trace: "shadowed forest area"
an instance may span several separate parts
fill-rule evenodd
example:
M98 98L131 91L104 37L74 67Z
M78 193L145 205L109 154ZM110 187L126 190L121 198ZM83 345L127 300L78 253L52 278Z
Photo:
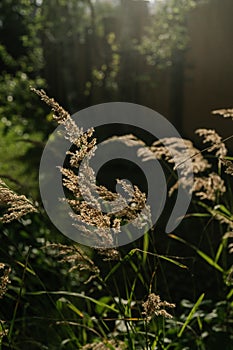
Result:
M1 0L0 5L0 350L72 349L95 350L121 349L144 350L233 350L233 288L232 242L233 234L233 123L233 69L232 22L233 0ZM53 224L46 209L46 203L40 195L39 171L42 154L49 137L59 124L64 129L63 135L72 144L58 172L61 176L66 203L71 207L73 224L85 237L96 237L96 245L83 245L70 239ZM72 120L72 114L92 106L110 102L127 102L147 107L159 113L172 123L183 139L166 137L159 139L145 129L139 128L126 118L125 124L106 124L83 132ZM116 139L120 146L134 150L138 161L150 167L152 161L159 162L164 175L167 188L161 215L155 225L151 225L151 209L147 204L150 188L144 171L138 165L121 158L108 161L96 175L86 164L84 178L78 173L84 159L95 157L95 146L104 141L108 142L109 151ZM191 200L186 216L172 232L166 233L166 227L181 189ZM121 237L124 227L135 219L134 225L143 231L143 235L120 247L112 237ZM112 201L116 201L115 211L108 211ZM102 211L99 201L104 201L106 211ZM154 176L154 188L158 188L158 178ZM116 193L116 186L121 187L121 193ZM96 201L93 191L100 197ZM51 191L54 182L50 177ZM125 179L131 180L132 188ZM125 231L130 238L133 234Z

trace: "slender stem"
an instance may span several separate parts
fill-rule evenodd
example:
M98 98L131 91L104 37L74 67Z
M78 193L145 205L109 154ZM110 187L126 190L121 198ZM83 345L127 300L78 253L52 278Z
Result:
M15 322L18 309L21 300L22 294L22 293L24 285L25 277L28 264L29 257L31 249L31 246L29 246L28 251L26 257L25 263L22 276L21 284L20 288L16 302L15 309L14 307L13 315L9 332L9 341L11 341L13 331Z

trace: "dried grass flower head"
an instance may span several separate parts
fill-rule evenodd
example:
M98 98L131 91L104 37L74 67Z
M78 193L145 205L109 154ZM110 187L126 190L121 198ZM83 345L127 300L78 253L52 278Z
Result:
M38 95L41 99L43 101L52 109L53 115L53 119L59 124L64 125L66 132L65 138L69 140L73 144L77 146L80 150L78 156L72 153L74 157L77 157L79 161L87 154L89 150L95 146L96 140L88 141L93 135L95 129L91 128L84 133L82 128L79 128L73 120L68 112L61 107L58 102L57 102L52 98L48 97L48 96L44 90L38 90L34 88L31 88L31 91ZM73 165L75 165L74 158L72 161ZM82 149L83 146L83 151Z
M144 311L142 314L144 315L147 321L149 321L155 316L162 316L166 318L172 318L173 316L166 311L165 308L175 308L175 304L167 302L168 301L161 301L160 296L153 293L151 293L150 295L149 293L147 300L142 304Z
M117 249L111 248L107 249L99 249L97 250L98 254L104 256L103 261L119 261L121 258L120 252Z
M203 143L210 143L210 147L206 150L209 152L211 152L215 151L215 155L218 157L225 157L227 153L227 150L225 145L223 141L222 142L222 138L215 130L211 129L197 129L196 132L198 135L203 137Z
M4 263L0 263L0 299L4 296L7 291L8 285L11 283L9 277L11 270L11 268L5 264Z
M224 236L223 235L223 239L233 239L233 231L229 231L231 232L226 232ZM233 243L229 243L228 246L230 255L231 254L233 254Z
M226 188L224 182L220 176L218 174L214 173L210 173L207 177L201 176L203 177L195 177L194 181L193 190L194 191L196 196L203 200L208 200L214 202L215 202L218 196L223 194L226 192Z
M138 156L142 158L144 162L153 159L163 159L172 164L178 163L177 164L185 162L187 159L191 159L192 163L192 169L188 169L183 166L184 176L186 176L188 171L196 173L204 171L210 167L207 160L203 157L199 150L194 147L193 143L189 140L181 139L176 137L164 138L156 141L150 146L146 146L146 144L135 136L130 134L119 137L113 137L105 142L110 142L116 139L121 142L130 147L136 146L141 148L138 149Z
M233 120L233 108L228 108L224 109L220 109L212 111L212 114L217 115L223 116L225 118L232 118Z
M233 162L229 160L223 158L220 159L222 163L226 168L225 171L225 173L233 176Z
M6 321L2 320L0 320L0 346L1 344L1 339L9 333L9 331L5 326Z
M223 239L227 240L230 239L230 243L228 243L229 254L233 254L233 241L232 243L233 235L233 222L232 220L232 225L231 227L232 231L226 232L224 236L223 235ZM226 281L228 285L233 285L233 266L232 264L228 271Z
M210 166L208 162L202 155L199 150L195 148L193 144L190 140L182 139L174 137L169 138L165 138L154 142L150 149L154 155L158 159L165 159L168 163L175 164L179 164L179 168L181 169L181 175L187 177L191 171L195 174L202 172L209 168ZM185 164L188 159L190 159L192 163L192 167L190 169L185 166ZM142 152L143 155L143 149Z
M48 244L44 247L47 248L51 248L54 250L56 258L59 258L59 262L62 263L67 263L70 265L69 272L76 270L82 271L86 271L90 273L89 278L83 283L87 283L89 282L99 274L99 269L95 264L87 255L80 246L76 245L69 245L71 246L60 244Z
M173 169L176 170L178 164L180 172L180 177L178 181L170 188L169 193L170 197L176 189L177 190L181 186L190 193L194 192L193 191L193 187L192 174L196 175L205 171L211 167L211 166L198 149L194 147L193 143L191 141L174 137L168 138L164 138L156 141L150 146L146 146L146 144L137 138L133 135L129 134L122 137L117 138L117 140L123 143L127 146L132 147L137 146L138 150L137 152L138 156L142 158L142 161L147 161L155 159L164 160L173 165ZM191 160L191 166L189 167L186 166L186 161ZM110 142L116 138L116 136L106 141Z
M97 342L89 344L87 344L80 349L83 350L107 350L112 349L114 348L116 350L125 350L127 349L126 345L123 341L111 340L107 340L103 342Z
M113 247L117 245L117 236L121 231L121 225L138 217L138 212L145 207L146 197L135 185L132 192L125 182L120 180L118 182L124 190L126 195L130 195L133 198L129 206L125 197L117 193L113 193L103 186L96 185L96 177L94 172L90 165L90 160L94 155L96 148L96 140L93 136L94 131L93 127L84 133L82 128L78 127L69 114L53 99L48 97L44 90L37 90L32 88L32 91L36 93L44 102L52 108L54 120L63 125L65 129L65 137L70 141L73 146L72 151L67 151L67 156L69 167L59 167L63 177L63 186L69 191L70 195L68 198L64 198L61 200L68 202L72 210L70 214L74 222L74 226L85 236L95 240L95 247L104 249L109 246ZM138 225L145 226L146 219L145 215L138 218ZM110 207L112 210L105 211L102 209ZM116 257L116 254L108 254L109 257ZM145 213L149 213L148 207ZM114 201L113 205L110 201Z
M191 141L174 137L169 138L165 138L157 141L153 143L151 147L147 148L141 148L138 153L143 159L145 161L155 158L160 160L163 159L169 163L173 165L173 170L175 170L179 167L180 172L179 179L175 183L169 190L169 196L171 196L180 186L184 188L189 194L193 193L193 179L192 175L194 174L194 177L210 168L211 166L208 162L203 156L198 149L196 149ZM186 164L187 160L191 160L191 166L187 168Z
M3 223L8 223L14 220L18 220L19 219L23 216L29 213L37 211L31 202L23 195L18 195L14 192L5 184L3 180L0 179L0 206L6 209L5 213L3 215L0 219Z

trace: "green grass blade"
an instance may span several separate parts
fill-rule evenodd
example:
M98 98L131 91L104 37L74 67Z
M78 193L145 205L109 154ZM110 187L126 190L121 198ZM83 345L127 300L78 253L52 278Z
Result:
M146 252L140 249L136 248L135 250L142 253L149 255L156 256L157 258L165 260L184 269L188 269L189 268L185 265L184 265L178 261L171 258L167 256L161 255L154 253L146 251Z
M205 293L203 293L199 298L191 310L185 322L181 328L178 334L179 339L182 335L185 329L188 325L192 319L192 318L194 314L197 310L203 299L205 295Z
M126 262L132 257L137 250L136 249L132 249L122 260L115 265L104 279L104 282L106 282L111 276L112 275Z
M83 318L84 316L82 312L73 304L72 303L68 303L67 305L69 309L70 309L76 314L80 317Z
M202 251L195 246L189 243L183 239L173 234L169 234L170 237L178 241L179 241L195 250L199 256L203 258L207 263L222 273L224 273L224 269L219 265L218 266L217 262L212 259L212 258Z
M104 307L110 310L116 312L114 313L119 313L119 310L115 309L114 307L99 301L93 298L81 293L72 292L64 291L38 291L36 292L30 292L26 294L31 295L41 295L45 294L50 295L64 295L77 297L85 299L90 301L102 307Z
M207 213L189 213L191 214L186 214L186 218L189 217L210 217L211 215Z
M146 251L147 253L149 246L149 235L147 232L145 235L144 233L143 242L143 256L142 263L144 267L146 262L147 256Z
M215 263L218 263L220 257L222 253L224 248L225 248L225 242L222 241L219 246L215 257Z
M36 273L31 269L27 266L26 267L24 263L23 265L23 263L19 261L15 261L15 263L19 265L25 269L27 273L28 271L31 275L36 276Z
M198 249L196 249L197 253L210 265L222 273L224 272L223 268L219 265L209 256L202 251Z

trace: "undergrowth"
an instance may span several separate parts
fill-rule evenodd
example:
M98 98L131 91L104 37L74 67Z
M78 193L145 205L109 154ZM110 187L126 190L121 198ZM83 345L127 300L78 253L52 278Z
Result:
M137 155L145 161L153 157L168 165L169 200L173 203L177 187L182 186L192 192L193 198L188 214L175 232L167 236L162 231L162 225L150 230L140 239L124 247L105 248L103 242L111 242L112 236L108 234L109 227L119 233L123 224L133 219L145 205L146 197L138 187L130 188L125 181L119 180L125 195L133 198L133 205L127 205L116 214L105 214L84 201L80 189L76 171L85 156L94 154L96 143L93 128L83 134L72 120L69 114L44 92L33 89L53 110L55 121L64 125L69 139L77 148L68 153L69 168L61 168L64 186L69 194L66 200L75 212L73 219L83 222L83 226L77 228L85 234L96 236L96 248L91 248L77 244L64 237L52 227L41 205L15 193L1 180L0 185L1 224L0 303L0 349L91 349L96 350L119 349L142 349L187 350L232 349L233 333L232 289L233 269L231 262L233 227L233 203L232 190L233 158L229 156L224 140L213 130L199 129L196 133L202 137L207 147L200 152L190 141L185 140L186 150L182 149L178 139L166 140L178 158L180 168L187 159L192 159L194 182L190 189L187 174L177 181L174 159L160 140L149 146L130 134L118 139L130 147L141 145ZM87 196L94 201L90 187L94 186L100 197L109 202L117 197L116 193L109 191L106 187L90 182L94 175L87 163L86 170L87 177L82 184ZM233 119L232 110L221 110L213 112ZM137 223L146 229L150 215L147 207L148 216ZM92 231L85 224L91 225Z

